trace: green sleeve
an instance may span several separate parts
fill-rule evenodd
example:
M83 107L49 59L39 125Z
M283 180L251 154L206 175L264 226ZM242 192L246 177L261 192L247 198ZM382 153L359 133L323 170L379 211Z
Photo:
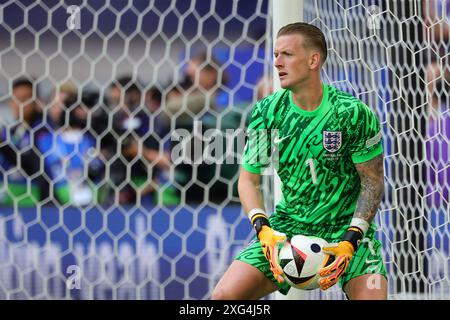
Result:
M351 156L353 163L362 163L370 160L383 153L382 138L382 134L379 120L373 110L370 109L367 105L360 103L355 109L351 122L352 133L351 137L352 141L350 149Z
M256 104L252 112L251 118L247 129L247 133L246 137L247 139L243 154L242 167L247 171L252 173L259 174L270 164L271 152L271 134L269 129L267 126L267 121L264 110L266 107L267 100L263 99Z

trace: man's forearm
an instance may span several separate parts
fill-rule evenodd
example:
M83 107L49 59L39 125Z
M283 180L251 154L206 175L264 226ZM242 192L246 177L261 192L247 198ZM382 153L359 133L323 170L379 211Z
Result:
M238 189L240 200L245 212L248 213L251 209L258 208L264 209L264 203L263 198L261 192L259 181L259 177L256 177L250 173L241 171L241 173L238 184Z
M251 209L258 208L264 209L264 203L261 192L259 186L254 186L249 182L245 182L239 185L239 190L240 200L245 212L248 213Z
M383 160L383 156L381 155L365 163L356 165L361 181L361 189L354 215L354 218L358 218L370 223L375 216L383 196L384 188Z

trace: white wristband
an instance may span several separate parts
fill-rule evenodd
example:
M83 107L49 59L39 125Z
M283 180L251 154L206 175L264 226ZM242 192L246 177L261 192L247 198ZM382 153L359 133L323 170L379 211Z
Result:
M259 208L254 208L249 211L247 215L251 222L253 217L253 216L257 214L262 214L266 216L267 218L267 215L263 209Z
M370 225L368 222L360 218L353 218L351 221L350 226L354 226L357 227L363 231L363 233L366 233Z

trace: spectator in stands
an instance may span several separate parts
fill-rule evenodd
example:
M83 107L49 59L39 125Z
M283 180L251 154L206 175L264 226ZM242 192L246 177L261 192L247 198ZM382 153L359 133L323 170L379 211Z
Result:
M139 82L135 82L131 76L124 76L119 78L114 82L110 86L108 96L108 103L110 107L122 106L126 106L130 111L133 111L141 105L141 90Z
M104 177L104 163L100 157L100 153L97 148L97 144L92 132L88 126L90 116L92 119L91 109L97 104L99 97L98 93L92 92L84 92L81 99L81 104L79 103L76 95L65 100L65 109L60 114L58 124L62 129L50 134L46 135L43 141L43 149L45 156L45 163L52 181L53 190L58 201L63 204L69 204L77 206L86 206L98 203L101 197L101 190L98 186L99 181Z
M48 110L47 117L46 121L47 121L51 128L57 129L59 128L61 115L67 107L67 101L77 101L73 99L78 95L78 90L76 86L71 81L67 81L62 84L53 92L50 103L50 106Z
M266 96L271 94L274 92L273 85L273 77L270 75L262 75L256 84L255 91L256 98L255 102L260 100ZM250 120L252 108L248 108L248 109L244 111L245 124L246 128Z
M425 34L431 50L428 52L431 62L427 65L426 70L427 96L430 107L429 111L431 116L435 115L439 112L439 108L442 103L441 93L446 92L442 89L450 84L450 58L448 54L450 50L450 0L428 0L422 2L422 11L424 16L424 20L426 24ZM446 104L450 103L448 95Z
M256 88L257 101L261 100L261 99L270 94L273 93L273 80L272 76L268 75L263 75L259 80L257 83Z
M182 125L187 122L189 126L192 121L192 115L201 115L209 110L216 108L215 98L219 88L226 81L224 76L219 82L219 63L215 57L208 57L207 53L203 52L194 56L188 61L184 76L181 82L172 89L167 96L166 107L165 111L171 116L176 114L177 118L177 124Z
M47 199L49 194L49 186L48 181L45 177L41 159L42 159L43 138L48 132L42 119L42 115L37 104L37 91L32 81L27 78L19 78L13 82L10 106L16 122L0 130L0 175L2 175L1 183L7 183L1 189L0 203L10 205L16 203L20 206L34 206L40 201Z
M427 159L430 165L427 179L429 188L427 194L431 194L433 195L428 203L432 208L445 208L449 206L450 200L450 168L449 164L450 148L450 107L446 98L445 92L450 93L450 85L447 85L444 92L441 94L439 107L440 113L437 119L431 118L428 124L427 151Z
M153 139L149 124L150 120L149 114L144 105L142 99L140 86L127 76L119 79L111 85L108 99L112 115L112 131L107 143L106 156L111 162L111 179L113 184L114 200L116 195L120 204L135 204L142 196L151 195L155 189L152 183L153 168L168 169L170 163L168 154L165 155L159 152L159 142ZM131 180L126 183L128 175L128 169L131 173Z
M175 183L180 186L180 196L183 202L191 203L208 202L212 201L219 202L228 196L226 192L212 192L211 180L217 180L215 164L208 165L198 158L198 151L194 146L203 144L201 135L209 128L216 128L217 122L216 96L225 78L220 71L219 64L216 58L208 55L205 51L190 58L187 64L183 78L168 94L165 108L166 118L172 130L183 129L191 133L199 133L190 137L188 141L183 143L186 153L192 155L191 158L175 166ZM173 141L172 148L179 147L180 141ZM205 193L204 185L210 185L209 192Z
M141 99L141 92L138 86L133 80L131 76L125 76L118 79L111 84L109 92L108 101L112 118L112 134L110 138L111 143L107 144L109 148L106 157L112 161L110 170L113 187L112 200L118 198L119 204L131 204L136 202L136 191L133 185L140 186L148 180L146 169L141 161L133 161L138 149L137 143L137 139L142 139L144 135L148 132L148 116L140 110L138 110ZM131 170L131 181L127 181L127 170Z
M450 169L448 165L450 149L449 141L450 137L450 57L448 53L450 49L450 0L439 1L435 0L422 2L423 13L426 24L426 34L431 50L426 53L432 58L426 69L427 99L429 106L429 116L427 125L426 156L428 166L427 175L427 204L429 208L429 215L430 227L434 230L438 230L442 225L449 208L450 198ZM429 266L431 273L439 272L439 263L432 263L435 256L431 255ZM429 237L428 245L438 250L439 243L435 243L436 236L433 232L433 237ZM447 244L443 250L448 256L449 250Z
M161 91L155 87L152 87L146 91L145 96L145 105L147 110L151 117L151 122L154 128L154 132L162 139L168 135L170 131L170 126L162 119L164 114L162 108L161 110L162 95Z
M428 128L428 134L426 142L426 162L428 166L427 177L426 203L428 207L428 214L425 216L429 224L427 243L429 249L432 248L429 252L428 269L432 279L439 279L447 275L446 266L446 261L450 252L449 241L442 240L442 234L446 234L450 229L448 222L448 214L450 206L450 118L450 107L448 99L448 92L450 92L450 85L444 82L445 86L442 90L436 105L439 111L438 115L429 119Z
M168 171L171 165L169 147L167 146L167 137L169 134L169 128L160 120L161 116L160 110L162 95L160 91L155 87L151 87L145 94L144 109L149 119L149 129L141 141L135 141L129 151L128 156L133 157L141 157L146 167L150 170L149 175L151 181L142 191L142 195L153 195L153 203L159 202L157 198L161 193L161 204L167 205L180 203L174 191L172 185L168 179ZM142 142L142 155L140 155L138 148Z
M425 51L424 61L428 61L425 76L428 107L426 146L426 159L425 163L427 167L425 180L426 190L426 205L428 209L423 219L415 219L415 226L420 223L419 227L428 231L427 237L422 241L426 244L421 247L421 243L414 242L414 246L426 253L426 257L422 260L424 272L428 280L424 285L425 289L429 287L429 282L444 277L449 273L446 269L446 260L450 251L448 241L442 241L442 235L449 230L447 221L450 199L450 169L448 165L450 149L450 116L449 112L450 106L450 57L448 53L450 49L450 0L423 0L422 5L422 13L425 24L424 34L429 50ZM436 290L449 290L438 281L436 286L432 286ZM410 272L410 269L403 272Z

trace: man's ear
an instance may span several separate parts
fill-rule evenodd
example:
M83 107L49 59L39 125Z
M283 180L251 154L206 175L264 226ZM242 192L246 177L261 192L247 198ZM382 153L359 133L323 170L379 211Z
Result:
M310 67L311 70L322 67L321 66L321 60L320 53L317 51L312 51L310 55L310 59L309 63Z

